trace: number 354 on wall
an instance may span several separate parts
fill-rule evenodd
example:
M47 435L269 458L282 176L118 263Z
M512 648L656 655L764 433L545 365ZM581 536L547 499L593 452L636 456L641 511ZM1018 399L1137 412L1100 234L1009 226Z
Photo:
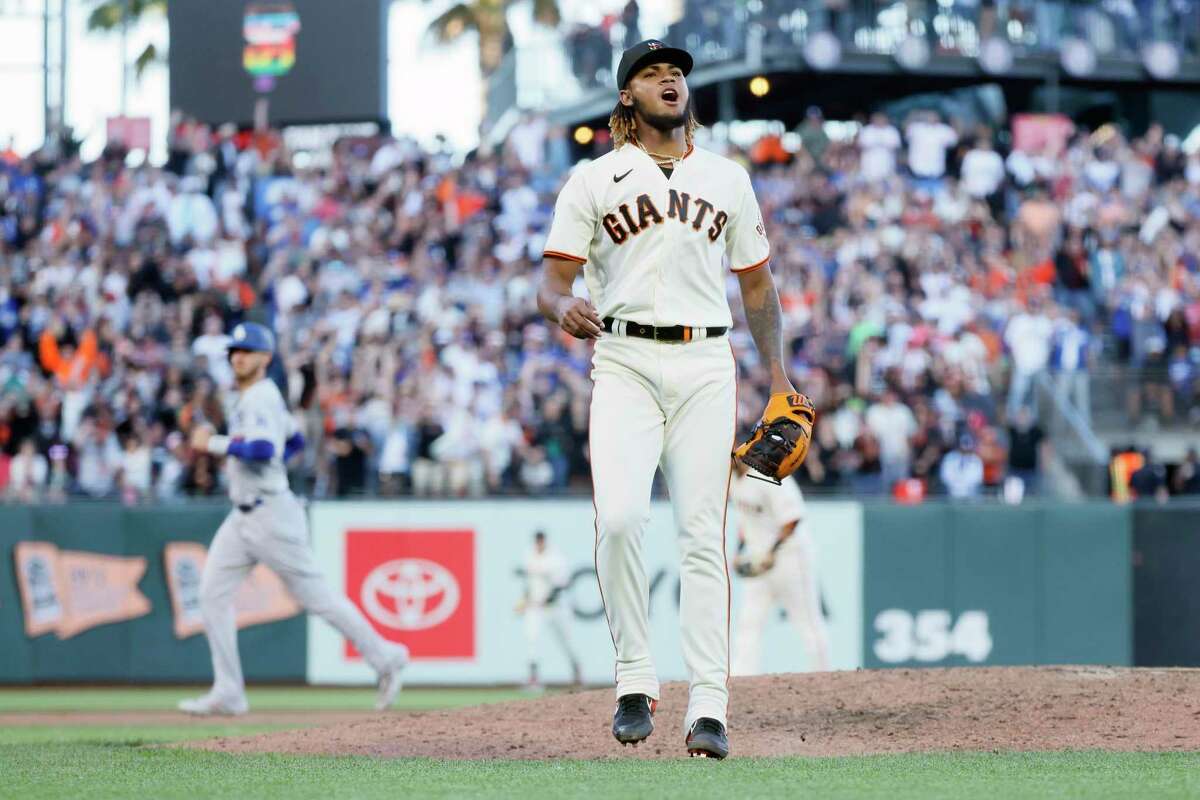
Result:
M914 614L904 609L886 609L878 613L873 626L880 635L873 644L874 655L883 663L924 662L939 662L951 656L963 656L967 661L978 663L986 660L993 647L987 612L979 610L962 611L956 623L951 613L943 609L920 610Z

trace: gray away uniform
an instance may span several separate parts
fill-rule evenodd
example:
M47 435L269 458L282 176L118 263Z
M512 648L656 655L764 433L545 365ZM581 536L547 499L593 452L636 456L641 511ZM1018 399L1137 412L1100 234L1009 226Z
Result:
M230 426L229 439L247 442L267 441L274 447L270 460L251 460L229 455L226 459L230 495L235 507L218 530L209 551L201 583L201 609L212 656L214 676L213 696L239 701L244 695L244 680L238 653L234 593L256 563L264 563L282 579L297 602L310 612L317 614L347 637L375 670L382 673L394 665L400 647L384 641L346 597L329 589L316 565L309 544L305 509L289 489L283 458L286 441L297 429L275 384L264 378L240 394ZM223 450L223 440L211 449Z

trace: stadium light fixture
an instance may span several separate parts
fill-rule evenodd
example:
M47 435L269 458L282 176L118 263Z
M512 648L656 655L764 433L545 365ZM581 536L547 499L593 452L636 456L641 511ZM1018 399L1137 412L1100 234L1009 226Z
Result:
M1178 48L1170 42L1162 41L1153 41L1147 43L1142 47L1141 56L1144 67L1149 75L1158 80L1171 80L1178 75L1180 67L1180 54Z
M581 146L585 146L591 144L595 137L594 131L591 127L584 125L576 128L573 135L574 141Z
M1004 74L1010 71L1014 62L1014 58L1012 48L1008 41L998 36L992 36L981 43L977 59L982 71L994 75Z
M749 89L752 95L759 98L763 97L769 93L771 87L768 79L764 76L759 75L752 78L749 82Z
M895 58L898 64L903 68L910 71L920 69L928 64L931 54L931 47L924 37L913 35L909 35L899 43L895 52Z
M1095 49L1085 40L1075 37L1067 37L1062 40L1060 48L1060 58L1063 69L1071 76L1081 78L1090 76L1095 70L1097 65L1097 57Z
M809 66L818 71L826 71L834 68L840 63L842 52L841 44L835 35L827 31L821 31L810 36L804 46L804 57Z

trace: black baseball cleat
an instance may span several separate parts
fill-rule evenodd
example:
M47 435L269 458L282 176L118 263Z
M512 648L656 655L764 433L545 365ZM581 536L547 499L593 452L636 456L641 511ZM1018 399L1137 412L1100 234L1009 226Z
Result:
M658 701L643 694L629 694L618 698L614 716L612 732L617 741L625 745L636 745L650 736L654 728L652 717L656 709Z
M690 757L699 757L723 759L729 755L730 749L725 727L722 723L712 718L702 717L695 721L686 739L686 746Z

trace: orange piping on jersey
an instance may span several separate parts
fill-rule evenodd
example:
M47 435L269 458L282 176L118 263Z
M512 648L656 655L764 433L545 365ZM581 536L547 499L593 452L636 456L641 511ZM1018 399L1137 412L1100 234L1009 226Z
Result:
M692 328L685 326L683 330L683 340L685 343L691 341L692 335Z
M721 549L725 571L727 595L726 666L727 710L731 703L728 693L731 681L731 582L727 554L726 532L728 517L728 507L734 467L734 461L731 455L729 463L729 469L723 509L721 541ZM731 454L737 445L738 378L736 356L730 339L729 344L731 356L734 362L735 401L733 411L731 446Z
M761 261L746 267L733 269L732 271L739 274L746 273L759 269L766 265L769 262L770 258L769 256Z
M581 264L586 264L588 259L557 251L547 250L543 252L543 258L548 257L553 257L563 259Z
M685 159L693 153L694 149L694 145L689 144L689 146L686 152L681 158L681 160Z

